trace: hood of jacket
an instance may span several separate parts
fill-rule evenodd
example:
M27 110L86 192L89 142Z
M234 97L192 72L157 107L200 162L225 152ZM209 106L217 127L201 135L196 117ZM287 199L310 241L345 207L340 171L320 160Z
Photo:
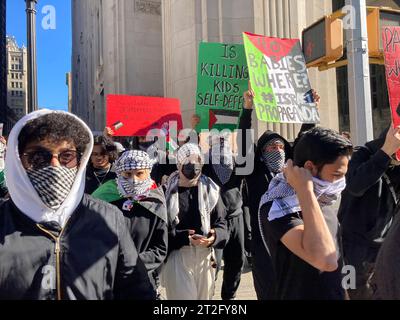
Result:
M90 129L83 121L74 115L63 111L41 110L30 113L17 122L11 131L9 137L5 162L5 178L11 199L20 211L36 222L57 222L62 228L78 206L82 199L84 193L86 169L93 147L93 137ZM18 138L21 131L28 122L51 113L67 114L76 118L89 133L90 141L87 145L83 154L76 178L69 194L60 207L56 210L51 209L45 205L34 188L28 176L26 171L22 165L18 150Z
M291 158L292 158L292 147L287 140L277 133L269 130L267 130L258 140L256 147L255 154L255 159L256 167L265 167L265 166L261 159L262 151L263 147L270 141L274 139L280 139L284 142L285 148L285 159L286 161Z

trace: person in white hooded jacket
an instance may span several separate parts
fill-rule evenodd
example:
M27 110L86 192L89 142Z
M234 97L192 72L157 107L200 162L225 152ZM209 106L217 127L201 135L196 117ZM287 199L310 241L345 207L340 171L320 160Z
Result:
M6 158L6 179L11 199L0 204L0 300L7 299L47 299L69 300L82 299L98 300L103 299L155 299L155 293L147 274L146 268L139 258L121 212L113 206L84 194L85 169L93 148L93 137L85 123L72 114L58 111L41 110L29 114L20 120L10 133Z

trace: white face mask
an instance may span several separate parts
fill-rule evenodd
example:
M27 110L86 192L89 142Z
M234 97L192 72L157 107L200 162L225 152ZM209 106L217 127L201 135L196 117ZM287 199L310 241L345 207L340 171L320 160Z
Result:
M345 177L342 178L332 183L330 182L324 181L318 178L314 177L313 176L314 192L317 198L318 202L321 206L328 206L334 203L338 198L346 186L346 181Z

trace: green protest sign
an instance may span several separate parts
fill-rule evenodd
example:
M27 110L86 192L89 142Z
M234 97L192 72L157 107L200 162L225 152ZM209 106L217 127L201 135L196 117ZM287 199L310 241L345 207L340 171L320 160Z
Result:
M248 71L244 49L244 45L233 44L211 43L200 43L199 53L198 74L196 101L196 112L200 117L200 122L196 128L198 132L202 129L229 129L233 130L237 128L238 120L244 103L243 92L247 90L248 84Z
M313 97L307 71L306 65L299 41L298 39L284 39L267 37L248 33L244 33L244 43L249 70L250 81L255 94L254 103L258 120L268 122L291 123L319 123L320 119L317 107L313 101Z

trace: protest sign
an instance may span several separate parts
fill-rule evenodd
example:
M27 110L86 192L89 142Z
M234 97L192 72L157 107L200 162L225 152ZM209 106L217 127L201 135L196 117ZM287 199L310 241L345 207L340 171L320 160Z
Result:
M134 96L120 95L107 95L107 103L106 124L115 130L115 136L146 136L151 129L162 129L171 127L170 123L176 123L176 130L182 130L182 118L180 108L180 104L179 99L155 97Z
M400 126L400 27L383 27L382 30L383 44L383 48L385 59L385 63L387 84L392 117L394 127ZM398 160L400 160L400 150L396 155Z
M244 43L252 88L255 93L254 103L258 119L267 122L292 123L319 123L320 119L317 107L313 101L313 97L306 66L299 39L284 39L268 37L247 33L243 33Z
M233 129L237 128L238 120L244 103L243 92L247 90L248 82L248 70L243 45L215 43L200 43L199 52L198 74L196 104L196 114L200 116L200 123L196 126L197 131L204 129Z

